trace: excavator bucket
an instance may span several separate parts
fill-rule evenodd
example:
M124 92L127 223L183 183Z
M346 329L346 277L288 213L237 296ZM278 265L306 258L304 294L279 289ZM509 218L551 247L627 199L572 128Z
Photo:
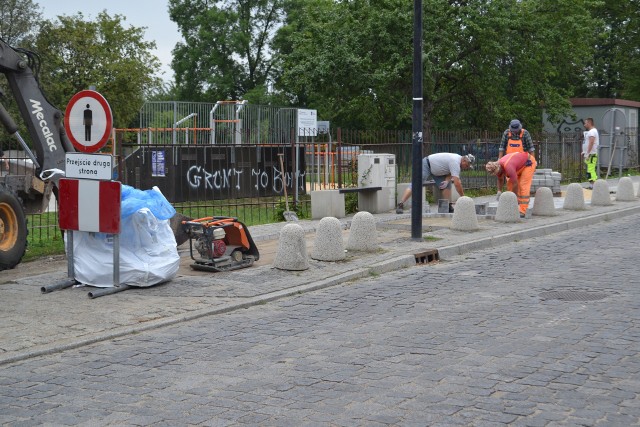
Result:
M176 213L170 220L170 226L174 234L176 241L177 247L189 240L189 236L184 227L183 228L183 223L192 219L192 218L186 216L179 213Z

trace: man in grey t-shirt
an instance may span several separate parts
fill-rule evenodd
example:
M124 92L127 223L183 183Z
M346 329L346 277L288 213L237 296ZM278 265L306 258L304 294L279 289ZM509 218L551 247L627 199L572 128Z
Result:
M450 200L451 194L451 184L453 183L459 195L463 196L464 192L460 178L460 174L461 170L472 169L476 158L470 154L462 156L458 154L450 153L436 153L423 158L422 163L422 175L423 183L427 182L431 176L436 184L442 191L443 198ZM396 210L397 213L403 213L405 201L412 195L412 187L411 183L404 193L400 202ZM450 212L453 212L453 207L450 203Z

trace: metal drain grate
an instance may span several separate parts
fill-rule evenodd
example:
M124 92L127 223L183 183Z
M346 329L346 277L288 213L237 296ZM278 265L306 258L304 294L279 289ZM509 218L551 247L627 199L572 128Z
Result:
M414 255L415 256L416 264L427 264L439 261L439 256L438 251L434 249L434 250L425 251Z
M562 301L594 301L604 299L608 295L602 292L584 291L570 291L550 291L541 293L540 296L542 300L550 300L554 299Z

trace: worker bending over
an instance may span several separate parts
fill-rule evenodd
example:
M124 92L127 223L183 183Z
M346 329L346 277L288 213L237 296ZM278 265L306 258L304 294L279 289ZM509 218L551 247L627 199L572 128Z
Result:
M524 218L529 205L532 180L537 164L536 160L530 153L524 152L514 152L501 157L497 162L488 162L485 167L487 172L497 177L498 187L498 194L501 194L503 186L503 177L507 177L507 190L515 193L517 197L520 217Z
M435 183L442 191L443 198L450 200L451 194L451 183L455 186L456 190L460 196L464 195L462 184L460 178L460 174L461 170L472 169L475 158L472 154L462 155L451 153L436 153L423 158L422 163L422 175L423 185L431 175ZM403 213L404 203L412 196L412 184L406 189L396 210L398 214ZM453 207L450 202L449 211L453 213Z

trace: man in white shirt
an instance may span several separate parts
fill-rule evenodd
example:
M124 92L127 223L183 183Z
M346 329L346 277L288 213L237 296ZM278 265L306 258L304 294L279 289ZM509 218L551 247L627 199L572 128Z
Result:
M587 174L589 182L589 188L592 189L594 181L598 179L598 174L597 167L598 161L599 133L595 127L593 118L586 118L584 126L586 130L584 133L584 139L582 147L582 155L587 168Z
M460 178L460 174L461 170L472 169L475 161L475 156L468 154L463 156L452 153L436 153L423 158L422 163L422 175L423 183L432 177L436 185L442 190L442 194L445 199L450 199L451 193L451 185L453 185L460 196L464 196L464 192ZM405 191L399 204L396 211L399 214L403 213L404 207L404 203L411 197L412 189L410 185ZM453 207L450 203L449 211L453 213Z

